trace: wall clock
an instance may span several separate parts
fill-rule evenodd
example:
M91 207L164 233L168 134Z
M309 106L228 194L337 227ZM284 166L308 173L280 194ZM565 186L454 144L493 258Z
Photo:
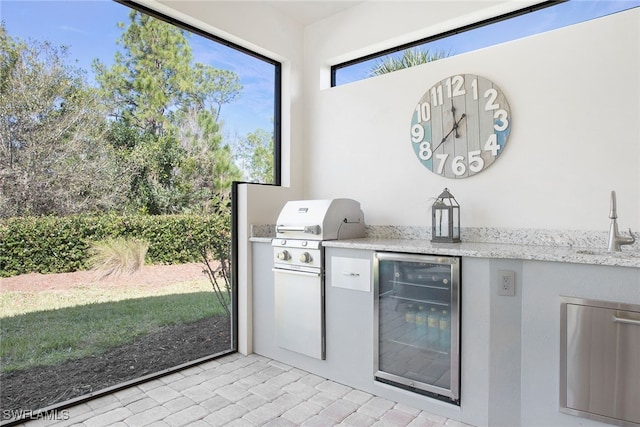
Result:
M425 92L413 111L411 125L411 145L418 159L427 169L442 177L458 179L473 176L485 170L499 158L505 148L511 129L511 114L507 99L497 85L482 76L468 74L449 76L442 80Z

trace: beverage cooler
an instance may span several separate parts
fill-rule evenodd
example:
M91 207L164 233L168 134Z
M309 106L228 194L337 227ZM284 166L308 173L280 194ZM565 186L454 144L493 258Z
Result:
M459 404L460 269L460 257L455 257L377 252L374 261L375 299L376 308L375 353L375 380L453 403Z

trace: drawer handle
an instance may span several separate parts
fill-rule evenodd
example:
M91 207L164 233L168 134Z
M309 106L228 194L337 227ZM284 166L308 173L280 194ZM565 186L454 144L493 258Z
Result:
M359 273L349 272L343 272L343 275L353 277L359 277L360 275Z
M640 326L640 320L629 319L625 318L621 318L614 315L613 316L613 322L618 323L628 324L632 325L636 325Z

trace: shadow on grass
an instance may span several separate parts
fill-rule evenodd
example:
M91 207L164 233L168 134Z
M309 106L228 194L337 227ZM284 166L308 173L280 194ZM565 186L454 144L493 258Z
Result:
M85 396L96 395L135 380L152 377L173 368L207 357L231 351L232 347L230 324L230 317L217 315L194 321L161 327L157 331L136 337L132 342L110 348L102 353L69 360L53 366L40 366L0 374L0 408L0 422L17 417L26 410L33 411Z
M212 292L197 292L193 293L138 298L112 302L91 304L53 310L35 312L3 318L0 323L0 364L2 373L42 366L57 365L66 361L103 353L108 349L130 343L138 337L153 333L166 326L192 322L209 317L225 315L225 311L220 305Z

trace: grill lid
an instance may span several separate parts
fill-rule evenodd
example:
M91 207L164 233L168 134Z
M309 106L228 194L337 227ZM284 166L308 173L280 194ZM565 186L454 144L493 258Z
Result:
M283 238L313 240L331 240L364 237L365 233L364 215L360 207L360 203L354 200L341 198L342 199L289 201L285 205L278 216L276 228L276 238Z

